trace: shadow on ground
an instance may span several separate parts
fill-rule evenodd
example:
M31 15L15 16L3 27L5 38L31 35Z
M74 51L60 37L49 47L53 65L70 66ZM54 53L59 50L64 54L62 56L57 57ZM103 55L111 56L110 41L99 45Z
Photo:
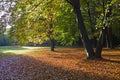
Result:
M76 51L73 50L69 51L71 50L67 50L63 51L65 50L61 51L56 51L53 53L48 55L51 57L56 58L57 58L60 59L58 58L63 59L80 59L81 60L82 59L88 61L88 60L86 60L85 56L86 57L84 52L82 48L80 52L80 48L79 51L76 52ZM101 56L104 58L100 59L91 60L89 61L93 61L94 63L94 61L103 62L107 62L116 63L120 63L120 51L119 54L105 54ZM55 53L60 53L58 54L53 54ZM75 53L74 55L74 51ZM108 51L108 53L109 53L109 52Z

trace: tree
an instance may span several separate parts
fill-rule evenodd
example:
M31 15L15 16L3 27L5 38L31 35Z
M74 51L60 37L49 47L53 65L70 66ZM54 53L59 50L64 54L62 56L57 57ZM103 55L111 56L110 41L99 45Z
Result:
M39 6L41 2L36 1L38 2L29 1L25 0L27 1L22 0L18 2L17 2L15 6L12 10L12 27L10 31L10 35L12 39L13 37L18 43L23 44L30 42L34 42L32 43L36 44L40 43L41 45L44 41L48 40L47 35L46 29L47 27L43 25L46 23L44 23L46 19L42 16L39 14L42 14L40 10L41 10L40 6Z
M92 0L94 2L92 3L90 2L91 0L85 0L85 3L86 1L87 5L81 7L81 5L80 3L84 1L75 0L65 0L71 5L69 5L62 0L61 1L55 0L44 0L46 1L40 0L34 1L26 0L22 0L17 3L13 11L13 24L14 24L11 30L11 34L16 35L14 36L19 37L15 39L21 40L23 43L27 41L28 42L35 42L40 43L38 42L43 42L49 39L51 42L51 50L54 51L54 41L55 39L62 43L63 44L67 44L67 42L71 41L70 44L71 44L78 39L80 33L80 35L82 40L86 51L87 57L88 58L101 58L101 53L107 32L107 28L109 28L111 21L111 6L114 4L115 0L110 0L106 1L102 0L97 0L99 1ZM88 29L89 25L91 30L90 34L99 33L100 31L100 37L99 35L96 51L93 50L92 45L89 38L88 31ZM84 22L86 14L88 20L85 21ZM77 23L78 25L79 30L78 28L77 30L76 23ZM71 14L73 10L75 14ZM95 6L92 6L92 4L95 4ZM85 9L86 11L87 12L82 11ZM75 21L75 17L77 21L78 22ZM74 7L73 8L73 9L70 8ZM96 27L97 29L97 30L95 29ZM83 13L84 12L84 16ZM87 28L86 26L87 24Z
M13 25L10 32L11 36L11 37L16 38L14 39L20 43L24 43L22 44L29 42L40 43L40 44L48 40L49 39L51 43L51 51L54 51L54 40L56 40L62 44L65 45L70 45L74 43L77 39L78 33L76 30L78 30L75 20L75 15L71 12L73 11L71 7L66 3L61 2L63 1L53 0L45 0L47 1L38 0L37 2L25 0L26 1L22 0L18 2L20 3L16 3L16 5L13 9L12 20ZM66 7L67 6L69 7ZM67 14L68 13L70 14ZM68 20L70 21L67 21Z
M103 12L102 25L102 29L100 31L100 35L97 46L96 51L95 53L90 43L90 40L89 40L87 32L85 26L83 19L83 18L80 8L81 8L80 1L78 0L73 1L75 0L65 0L72 5L74 9L74 14L75 12L78 22L78 26L80 31L81 37L82 40L87 54L87 58L91 58L89 59L94 58L101 58L101 52L103 47L104 41L105 43L106 30L108 26L107 23L108 19L111 15L111 9L110 9L112 5L113 2L116 2L114 1L112 2L111 0L109 4L111 6L105 7L104 1L103 4Z
M93 58L94 56L94 52L92 47L90 43L90 40L89 40L85 26L82 15L80 8L80 4L79 0L74 0L76 1L72 0L67 0L67 2L68 2L73 6L74 10L74 12L76 15L78 23L78 25L80 32L81 38L83 42L83 44L85 48L87 54L87 58Z

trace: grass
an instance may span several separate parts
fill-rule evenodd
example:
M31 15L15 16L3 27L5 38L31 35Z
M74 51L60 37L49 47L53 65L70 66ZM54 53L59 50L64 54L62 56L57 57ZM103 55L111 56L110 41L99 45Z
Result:
M0 46L0 57L7 56L13 56L17 55L13 52L19 52L20 50L23 51L28 49L26 48L25 48L18 46Z
M102 55L104 59L100 60L86 60L86 56L84 50L85 49L75 48L59 48L55 49L55 52L51 52L49 48L38 48L37 50L33 50L29 52L25 52L27 53L25 54L19 56L18 61L20 61L19 65L17 62L16 55L13 54L14 57L11 57L10 60L12 60L12 58L16 60L13 60L14 64L8 67L10 67L10 68L14 67L12 70L12 72L8 72L12 74L14 78L14 75L15 74L20 74L17 76L18 78L15 77L14 79L18 79L26 80L30 79L37 80L43 79L42 80L61 80L59 79L64 80L120 80L120 50L118 49L114 49L112 50L108 49L104 49L102 53ZM10 62L8 58L4 57L4 59L8 59L4 61L7 61L10 65ZM24 49L22 50L18 50L21 51L25 51ZM5 75L10 78L9 75ZM7 55L11 56L9 53ZM14 72L19 72L17 73L13 73ZM22 69L20 69L21 67L22 65ZM20 71L20 72L18 71L19 69ZM22 54L22 52L20 53ZM4 56L6 56L5 54ZM16 68L17 66L17 70ZM0 75L2 75L1 73ZM4 79L6 79L5 77Z
M0 51L0 57L7 56L13 56L17 54L15 54L10 52L4 53Z
M15 55L19 54L17 55L22 54L26 54L34 50L40 49L41 48L45 48L43 47L33 47L19 46L0 46L0 55L2 55L3 57L3 55L7 56L8 54L8 56L12 54L13 56L13 54Z
M0 50L25 50L27 49L19 46L0 46Z

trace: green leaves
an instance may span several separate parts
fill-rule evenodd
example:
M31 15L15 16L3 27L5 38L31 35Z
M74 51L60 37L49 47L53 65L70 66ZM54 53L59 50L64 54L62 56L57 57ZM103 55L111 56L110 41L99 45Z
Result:
M75 16L73 13L73 11L72 7L63 1L53 0L38 0L34 1L28 0L22 0L17 3L13 10L14 10L13 16L12 16L14 21L13 22L14 25L10 32L12 38L13 36L18 42L23 43L23 40L25 43L29 42L40 43L40 44L46 41L50 38L54 38L59 42L65 45L67 44L71 44L76 41L79 33L76 25ZM64 34L64 38L63 36ZM21 31L22 30L24 31Z
M79 33L76 21L76 17L73 12L72 6L63 0L34 0L36 1L28 0L19 0L16 4L14 8L13 7L12 24L14 25L12 29L11 27L10 35L11 33L12 37L16 38L17 41L20 42L20 39L18 38L21 38L21 40L26 42L43 43L43 42L48 40L50 37L54 38L59 42L64 45L70 45L74 43L78 40L79 34ZM98 31L105 27L103 23L106 23L107 26L111 26L110 25L109 23L113 23L111 22L116 18L114 17L113 19L113 15L118 14L117 11L113 11L111 16L105 20L104 21L106 12L107 13L109 13L109 10L106 9L110 6L113 6L116 2L118 0L109 0L104 2L105 13L104 12L103 8L103 4L102 0L87 0L83 1L81 0L81 8L82 14L84 17L84 22L86 26L89 35L92 39L93 38L95 34L97 37ZM119 16L117 16L117 19L119 19ZM107 1L111 1L110 3ZM25 37L22 37L23 35ZM97 27L97 31L96 29ZM20 35L21 37L19 37Z

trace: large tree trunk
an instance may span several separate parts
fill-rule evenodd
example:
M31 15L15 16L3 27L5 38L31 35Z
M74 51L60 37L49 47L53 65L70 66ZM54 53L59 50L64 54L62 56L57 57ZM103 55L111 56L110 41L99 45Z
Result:
M78 26L80 31L82 41L85 48L86 54L87 54L87 58L94 58L94 51L90 43L90 41L88 37L87 32L85 28L84 22L82 16L80 9L77 9L75 10L76 12L78 22Z
M83 19L80 8L80 4L79 0L66 0L74 7L74 11L76 15L78 23L78 27L80 32L80 34L83 44L84 45L87 56L88 59L94 58L94 51L92 47L89 39L87 33L84 23Z

